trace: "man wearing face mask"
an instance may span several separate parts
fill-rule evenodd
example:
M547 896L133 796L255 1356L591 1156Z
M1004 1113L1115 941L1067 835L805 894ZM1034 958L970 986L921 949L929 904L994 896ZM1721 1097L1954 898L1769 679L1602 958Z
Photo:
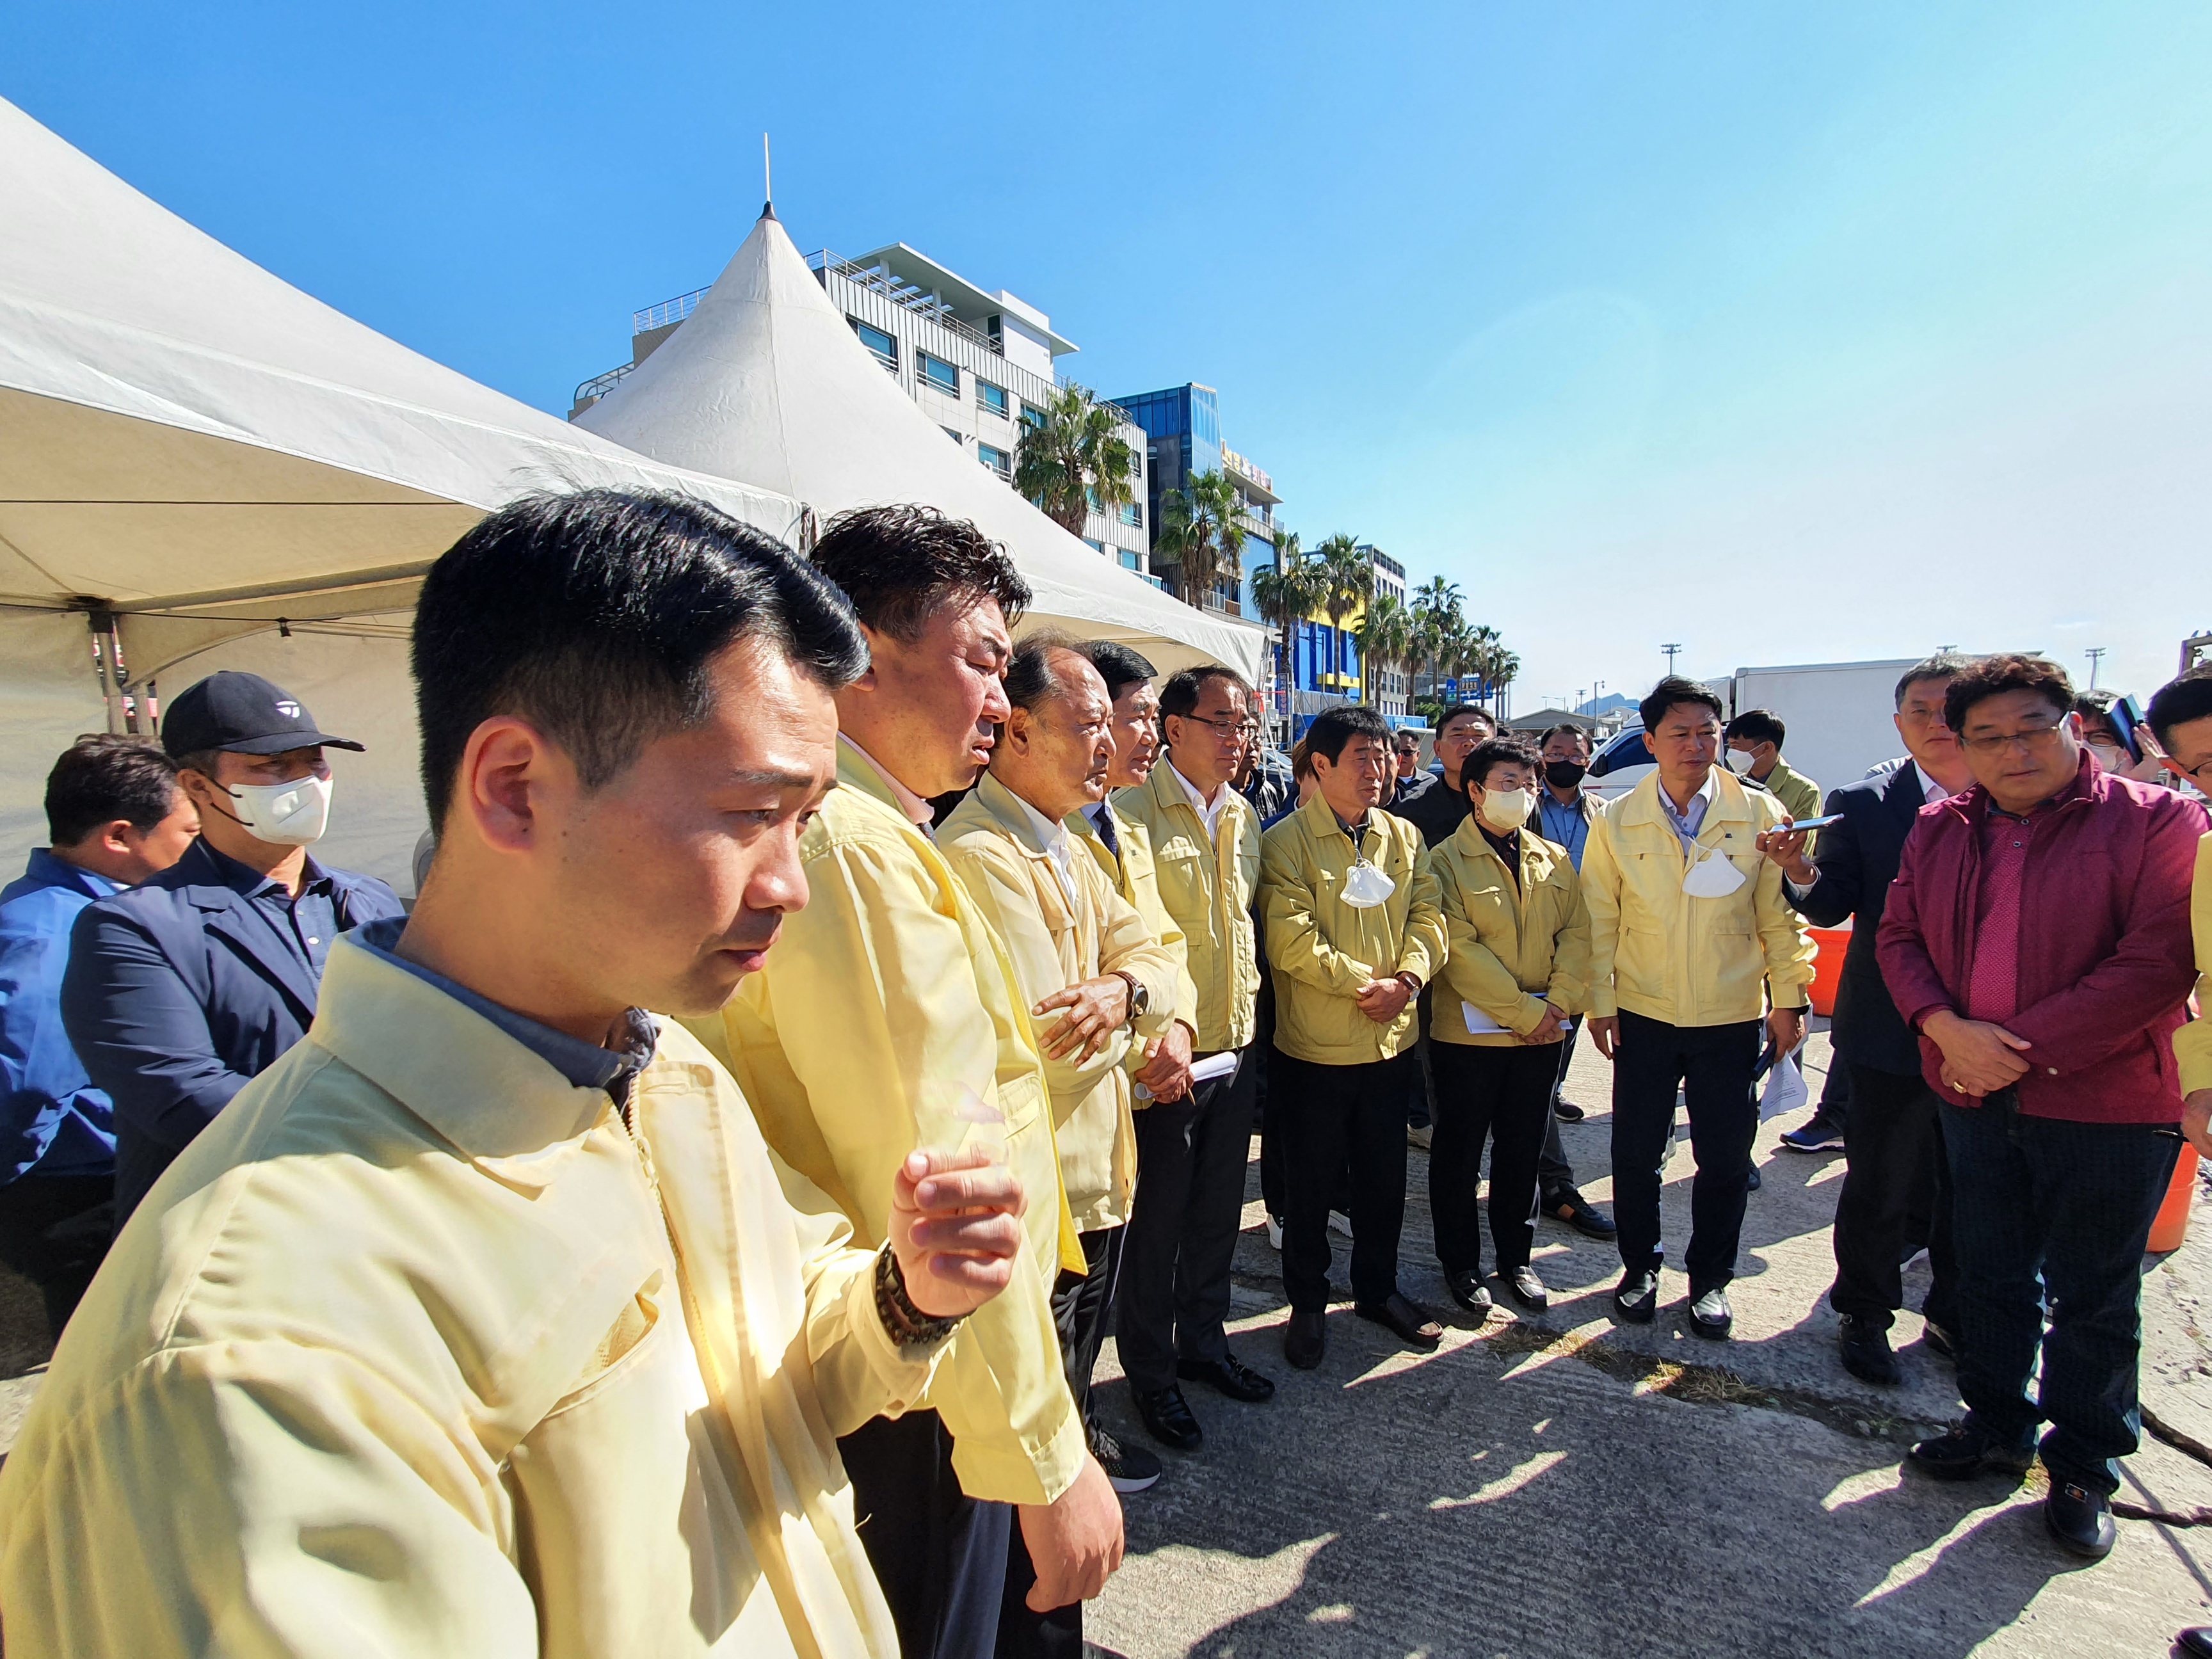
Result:
M1747 779L1777 799L1794 820L1802 820L1820 815L1820 786L1789 765L1781 754L1787 731L1782 720L1768 709L1746 710L1729 721L1725 729L1726 765L1739 777Z
M62 995L63 1023L90 1077L113 1098L117 1140L116 1223L118 1230L161 1174L245 1085L300 1040L314 1018L324 964L337 933L404 911L396 893L380 879L320 866L307 850L326 830L333 788L325 747L360 751L363 744L324 734L303 704L259 676L226 670L192 685L171 702L162 723L161 742L179 768L179 785L200 815L200 836L173 866L88 908L76 921Z

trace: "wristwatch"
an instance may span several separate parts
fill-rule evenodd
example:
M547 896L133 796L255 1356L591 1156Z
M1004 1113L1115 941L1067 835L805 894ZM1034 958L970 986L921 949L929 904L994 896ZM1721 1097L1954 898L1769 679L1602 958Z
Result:
M1133 1024L1148 1012L1150 1001L1149 990L1134 975L1126 970L1115 970L1117 975L1124 980L1128 988L1128 1012L1124 1024Z
M1419 997L1423 988L1422 981L1409 970L1401 970L1393 976L1407 986L1410 995Z

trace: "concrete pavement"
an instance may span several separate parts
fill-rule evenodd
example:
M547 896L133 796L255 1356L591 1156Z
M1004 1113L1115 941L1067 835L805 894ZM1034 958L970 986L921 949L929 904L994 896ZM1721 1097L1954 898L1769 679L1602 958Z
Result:
M1779 1152L1777 1137L1796 1121L1766 1125L1757 1146L1765 1187L1750 1200L1731 1342L1689 1335L1680 1306L1686 1282L1670 1267L1656 1326L1616 1329L1607 1311L1620 1265L1609 1248L1544 1222L1536 1264L1553 1292L1547 1316L1499 1311L1477 1332L1449 1300L1431 1255L1424 1155L1411 1152L1402 1285L1454 1327L1437 1355L1415 1355L1341 1305L1331 1313L1328 1358L1310 1374L1282 1363L1279 1260L1267 1245L1255 1164L1237 1266L1236 1351L1278 1380L1277 1400L1253 1408L1190 1389L1208 1442L1194 1456L1167 1453L1162 1483L1125 1501L1131 1551L1088 1623L1095 1641L1138 1659L1163 1656L1449 1655L1659 1659L1661 1656L2156 1655L2182 1625L2212 1622L2212 1533L2128 1520L2112 1558L2086 1568L2046 1538L2038 1486L1943 1485L1899 1474L1898 1458L1911 1438L1959 1411L1949 1368L1918 1345L1918 1316L1902 1314L1895 1335L1909 1379L1897 1390L1857 1383L1835 1361L1829 1232L1842 1158ZM2145 1402L2164 1419L2212 1442L2212 1245L2194 1241L2156 1267L2146 1286ZM1607 1200L1609 1066L1583 1044L1567 1092L1591 1113L1564 1134L1587 1194ZM2212 1470L2147 1437L2123 1496L2167 1511L2212 1504ZM1666 1206L1671 1263L1687 1232L1687 1139L1669 1165ZM1109 1346L1100 1372L1109 1420L1144 1444ZM1827 1051L1821 1034L1810 1048L1816 1095ZM1907 1278L1911 1299L1925 1290L1924 1267Z

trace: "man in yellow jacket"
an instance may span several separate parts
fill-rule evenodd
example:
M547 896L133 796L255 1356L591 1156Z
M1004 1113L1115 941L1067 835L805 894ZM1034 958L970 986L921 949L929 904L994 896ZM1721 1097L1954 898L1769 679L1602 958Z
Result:
M1424 1350L1439 1344L1442 1327L1397 1288L1398 1248L1403 1218L1407 1147L1403 1112L1414 1054L1415 999L1444 960L1446 943L1436 879L1417 828L1379 808L1392 771L1389 728L1377 712L1363 706L1331 708L1316 719L1304 740L1317 780L1314 797L1262 836L1261 894L1267 957L1275 972L1277 1055L1269 1080L1272 1121L1282 1130L1287 1188L1282 1267L1291 1310L1284 1351L1291 1365L1310 1370L1323 1358L1330 1257L1327 1218L1346 1166L1352 1181L1352 1278L1356 1312Z
M859 1540L832 1434L920 1398L960 1321L1021 1271L1017 1185L974 1146L916 1154L892 1184L864 1249L834 1205L770 1154L729 1077L684 1033L638 1008L710 1012L775 943L780 918L807 901L797 841L831 778L835 686L860 667L861 643L836 594L777 544L698 503L597 492L513 505L477 525L428 574L414 633L426 786L441 846L416 908L335 941L312 1030L240 1094L149 1191L70 1324L0 1480L0 1594L10 1652L86 1659L353 1653L472 1659L638 1654L893 1657L897 1636Z
M1258 816L1231 781L1244 752L1251 709L1251 689L1234 672L1213 665L1175 674L1159 699L1173 751L1114 798L1116 814L1147 846L1156 888L1182 939L1199 1057L1220 1071L1179 1098L1156 1100L1138 1116L1140 1183L1131 1225L1117 1322L1117 1351L1140 1418L1155 1438L1182 1451L1200 1446L1203 1431L1181 1392L1181 1381L1202 1382L1231 1399L1253 1404L1273 1397L1274 1382L1231 1354L1225 1330L1234 1249L1241 1223L1261 1057L1254 1052L1259 975L1251 915L1261 860Z
M1696 1170L1692 1192L1692 1232L1686 1253L1692 1331L1723 1339L1733 1327L1727 1288L1734 1274L1759 1115L1753 1084L1764 1040L1785 1056L1802 1043L1814 951L1808 932L1783 892L1781 870L1754 846L1784 815L1774 796L1748 788L1717 764L1723 708L1708 687L1669 676L1639 706L1656 772L1592 823L1581 874L1591 923L1589 1029L1599 1050L1615 1064L1612 1146L1622 1276L1613 1300L1622 1319L1645 1323L1656 1316L1662 1254L1660 1194L1680 1085L1691 1118ZM1769 987L1774 1007L1761 1020Z
M2200 841L2191 889L2192 933L2199 975L2197 994L2203 1014L2175 1032L2173 1044L2180 1071L2179 1085L2185 1097L2184 1132L2203 1156L2212 1157L2212 835ZM2160 688L2146 709L2147 721L2165 754L2165 766L2207 793L2212 793L2212 664L2199 664Z
M1109 702L1097 671L1057 635L1036 634L1017 647L1005 681L1011 712L985 775L939 830L948 861L1005 946L1041 1039L1062 1178L1085 1265L1060 1273L1052 1302L1066 1379L1095 1456L1119 1492L1143 1491L1159 1478L1158 1461L1139 1447L1125 1448L1097 1424L1091 1407L1091 1376L1109 1322L1137 1170L1128 1060L1164 1034L1173 1017L1178 965L1063 822L1079 807L1103 798L1110 755ZM1000 1652L1030 1652L1055 1632L1079 1644L1080 1606L1048 1613L1040 1626L1020 1601L1027 1566L1018 1556L1011 1566Z
M812 902L787 921L776 955L701 1035L726 1054L772 1147L840 1204L863 1243L908 1152L969 1131L994 1137L1029 1194L1027 1271L973 1322L926 1400L932 1410L873 1422L841 1443L868 1548L897 1620L905 1656L990 1652L1010 1559L1018 1552L1038 1574L1027 1601L1036 1611L1097 1595L1121 1553L1120 1502L1094 1457L1065 1378L1050 1298L1059 1273L1085 1260L1062 1192L1040 1042L1004 945L931 836L929 798L972 785L1008 712L1002 681L1027 587L1003 550L969 524L922 507L892 507L852 513L834 523L814 551L814 565L851 598L869 648L869 669L838 695L838 781L800 847Z

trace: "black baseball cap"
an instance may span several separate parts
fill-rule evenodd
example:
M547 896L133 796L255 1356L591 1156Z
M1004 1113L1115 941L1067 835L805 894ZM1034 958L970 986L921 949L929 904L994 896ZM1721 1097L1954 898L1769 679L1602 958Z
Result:
M173 759L210 750L264 756L312 746L325 746L362 752L364 744L323 733L304 705L264 678L242 672L223 671L201 680L172 699L161 723L162 745Z

